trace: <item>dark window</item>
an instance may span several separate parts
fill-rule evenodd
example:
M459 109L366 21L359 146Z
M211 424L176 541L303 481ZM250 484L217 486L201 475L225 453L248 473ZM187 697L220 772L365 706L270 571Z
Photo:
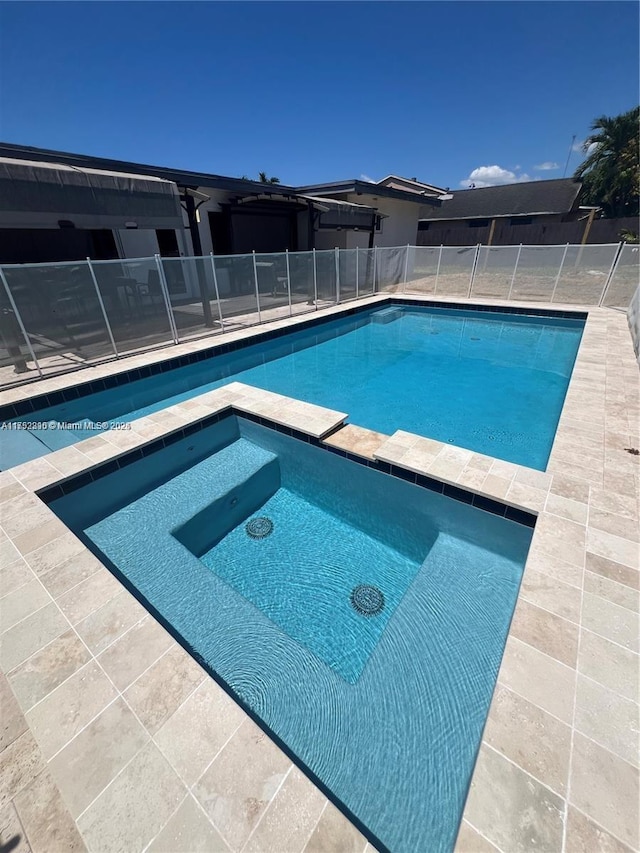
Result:
M487 227L491 221L488 219L474 219L468 221L468 226L473 228L474 227Z
M428 222L421 222L421 220L418 224L418 231L425 231L429 230L429 227L430 223Z
M512 217L510 220L510 226L524 225L528 225L533 223L533 216L522 216L520 217Z
M179 257L179 251L176 232L172 229L157 229L156 232L160 256L165 257Z
M103 229L97 230L91 230L92 249L91 258L97 260L107 260L116 259L119 257L114 235L112 230Z
M228 209L223 209L222 212L208 212L208 217L212 243L213 253L216 255L227 255L232 254L231 225L231 219Z

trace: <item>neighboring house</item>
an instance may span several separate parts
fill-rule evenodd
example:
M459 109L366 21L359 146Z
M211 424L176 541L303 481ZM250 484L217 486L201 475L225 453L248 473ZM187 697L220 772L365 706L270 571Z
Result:
M415 241L420 210L437 209L445 197L442 189L392 175L377 183L352 181L303 187L296 187L87 156L0 143L0 264L96 259L137 258L154 256L175 257L194 255L294 251L339 247L404 245Z
M481 243L488 245L579 242L589 218L593 219L592 209L578 206L581 182L568 178L453 191L450 200L437 209L425 207L421 213L418 229L418 245L470 245ZM569 229L565 227L566 223L576 223ZM569 232L573 238L569 241Z
M451 197L444 189L410 179L391 175L377 182L354 180L299 187L299 191L314 196L319 195L352 204L364 204L375 208L377 213L374 242L370 242L367 234L351 230L336 234L322 233L322 228L316 237L316 248L351 248L373 246L401 246L415 243L419 219L425 210L431 213L439 210L443 201L445 208Z

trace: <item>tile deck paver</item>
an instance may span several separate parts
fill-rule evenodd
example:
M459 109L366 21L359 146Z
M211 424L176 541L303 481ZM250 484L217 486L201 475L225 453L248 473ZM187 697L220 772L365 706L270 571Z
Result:
M638 459L624 449L640 446L637 370L624 315L605 309L591 309L546 473L537 472L400 431L387 438L350 425L340 428L346 416L236 383L138 421L127 431L106 433L0 474L0 557L1 598L10 609L47 602L2 632L1 662L10 679L3 690L16 716L26 711L26 720L12 724L0 762L5 825L22 829L24 849L40 850L42 819L36 798L25 791L47 791L48 816L60 839L59 849L165 849L195 814L194 835L219 849L238 849L238 829L215 793L220 780L234 778L257 746L247 734L244 712L191 660L188 675L177 675L168 700L155 687L167 656L186 654L143 610L124 588L101 586L100 565L36 497L15 505L6 517L26 516L5 526L2 506L209 414L233 406L321 436L336 430L325 442L345 441L359 455L376 457L535 513L538 520L458 840L458 853L528 850L532 846L571 853L597 843L617 852L637 848L637 734L638 668L637 640L638 540L632 535L638 518ZM344 838L344 850L374 850L272 743L267 763L282 779L258 804L254 822L242 832L241 844L280 853L319 850L323 839ZM60 773L67 754L86 767L101 762L106 776L92 779L94 799L85 805ZM61 731L52 732L42 711L62 694L76 697L82 716L78 723L61 718ZM77 373L0 393L2 403L85 380ZM133 755L114 756L107 733L120 713L129 721ZM100 376L157 359L156 352L98 368ZM103 691L79 699L76 684L87 670ZM212 706L227 728L209 732ZM182 345L186 351L211 347L207 340ZM152 778L156 788L152 804L144 796ZM181 354L175 346L159 357ZM80 789L84 770L72 781ZM259 733L260 751L269 738ZM56 772L68 802L55 783ZM78 812L74 823L68 803Z

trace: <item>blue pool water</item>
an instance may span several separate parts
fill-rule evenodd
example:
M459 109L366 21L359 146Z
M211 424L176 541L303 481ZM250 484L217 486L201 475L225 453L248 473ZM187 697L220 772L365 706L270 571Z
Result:
M348 413L351 422L388 434L402 429L544 471L550 452L584 324L578 320L430 308L393 308L391 319L384 309L364 312L157 375L31 413L17 420L67 422L120 422L132 420L235 380ZM95 429L53 430L3 431L0 467L6 468L96 434Z
M166 620L241 701L325 787L381 848L400 853L438 853L452 850L515 603L532 530L239 418L230 417L51 503L52 508ZM382 610L364 616L351 605L353 590L362 585L372 586L382 595ZM248 536L246 523L267 517L271 523L263 539Z

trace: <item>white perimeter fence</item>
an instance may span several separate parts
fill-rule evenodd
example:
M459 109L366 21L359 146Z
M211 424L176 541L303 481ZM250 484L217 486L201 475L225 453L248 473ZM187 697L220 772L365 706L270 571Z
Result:
M173 258L151 258L0 266L0 388L139 351L242 328L381 293L419 294L442 298L492 299L627 308L638 283L640 248L632 244L568 245L554 246L405 247L365 249L342 249L289 253Z

